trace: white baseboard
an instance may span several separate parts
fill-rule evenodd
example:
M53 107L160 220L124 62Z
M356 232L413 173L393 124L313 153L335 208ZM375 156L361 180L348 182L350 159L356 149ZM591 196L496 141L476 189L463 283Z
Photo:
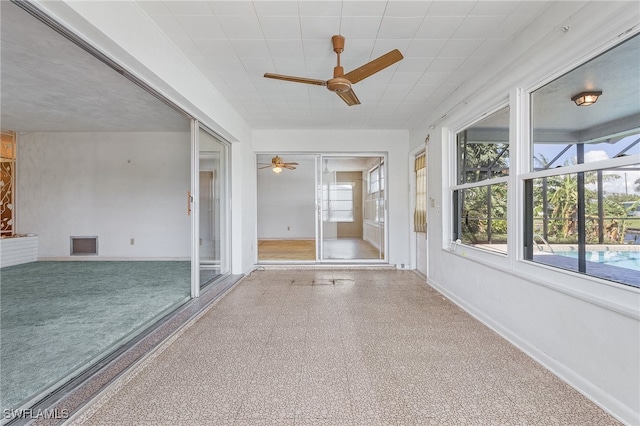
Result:
M572 387L618 420L628 425L640 425L640 413L636 412L630 407L610 395L584 377L578 374L567 366L550 357L546 354L502 325L448 291L445 287L429 278L428 284L437 290L462 309L494 331L525 353L564 382Z

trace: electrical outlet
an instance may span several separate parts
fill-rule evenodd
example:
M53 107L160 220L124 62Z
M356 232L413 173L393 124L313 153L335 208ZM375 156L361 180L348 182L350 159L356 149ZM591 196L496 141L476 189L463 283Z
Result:
M287 231L290 231L290 226L287 226Z
M136 239L132 238L130 240L130 245L135 245L135 240Z

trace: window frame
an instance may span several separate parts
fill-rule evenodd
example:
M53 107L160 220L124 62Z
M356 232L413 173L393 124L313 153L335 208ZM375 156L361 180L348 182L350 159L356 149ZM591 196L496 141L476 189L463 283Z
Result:
M456 247L461 244L479 251L504 256L508 255L513 233L512 217L510 213L513 195L512 183L515 175L511 159L514 138L513 119L515 109L510 99L501 102L494 108L477 115L475 119L466 123L450 133L450 174L449 178L450 182L448 194L451 201L449 235L449 249L455 251ZM507 143L509 151L509 162L508 171L506 175L465 183L458 183L460 174L459 170L460 158L458 154L459 147L458 142L458 135L496 113L501 111L507 108L509 117L507 130L508 138ZM459 228L459 204L456 199L458 191L482 187L488 187L499 184L507 184L507 194L505 202L507 208L506 216L507 224L507 238L505 251L489 247L463 243L460 237L461 230Z
M323 221L327 222L342 223L351 223L355 221L354 212L354 187L355 185L353 181L339 181L337 182L328 182L323 188L323 206L327 206L322 212ZM332 209L332 201L338 201L342 202L347 201L351 203L351 207L349 210L341 209ZM336 191L344 192L350 194L349 200L332 200L330 195ZM344 220L333 217L332 212L350 212L351 216L351 220ZM334 186L348 186L351 190L349 191L337 188L333 189Z
M569 64L551 75L524 90L521 89L520 107L524 112L521 117L522 131L518 136L521 152L518 160L521 171L517 176L519 192L517 208L521 213L518 219L518 260L523 267L538 271L547 270L555 274L562 274L577 280L589 280L589 282L629 288L638 288L635 285L613 280L589 272L584 262L586 250L588 246L585 229L577 244L582 258L576 269L562 267L539 262L533 259L532 251L535 247L536 240L533 208L534 204L533 179L559 177L572 174L582 175L577 184L587 188L584 178L585 174L612 169L640 165L640 154L634 154L605 159L536 170L533 156L535 151L533 108L532 104L533 100L532 93L575 71L596 58L621 45L635 37L640 37L640 33L635 32L622 40L618 39L610 40L599 49L586 57ZM624 137L640 133L640 126L614 132L610 136ZM582 144L604 140L606 135L593 140L587 139ZM582 206L582 227L586 227L584 214L587 206ZM577 142L566 144L578 146ZM584 155L584 149L582 153L576 153L577 156Z

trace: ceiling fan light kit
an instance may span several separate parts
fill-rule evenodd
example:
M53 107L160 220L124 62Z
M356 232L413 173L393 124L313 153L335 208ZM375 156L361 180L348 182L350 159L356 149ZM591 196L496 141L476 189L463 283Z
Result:
M343 68L340 63L340 55L344 51L345 39L343 35L334 35L332 38L333 49L337 56L337 65L334 67L333 78L328 81L313 79L269 73L265 73L263 77L274 79L314 85L325 86L330 91L335 93L349 106L360 104L359 100L351 86L356 83L374 74L403 59L403 56L399 50L395 49L368 63L345 74Z
M294 162L284 162L282 158L276 155L272 159L271 165L267 165L258 168L261 169L272 168L272 171L277 174L281 173L285 169L291 170L295 170L298 163Z

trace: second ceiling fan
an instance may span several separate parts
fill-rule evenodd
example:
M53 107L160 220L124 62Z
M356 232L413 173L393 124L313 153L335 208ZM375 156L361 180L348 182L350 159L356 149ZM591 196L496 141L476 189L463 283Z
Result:
M340 63L340 55L344 50L345 38L341 35L334 35L332 38L333 49L337 56L337 64L334 68L333 78L326 81L322 80L268 73L264 73L264 77L269 78L295 82L315 85L324 86L330 91L335 92L350 107L361 103L351 87L352 85L401 60L403 56L399 50L395 49L370 62L355 69L345 74L343 68Z

